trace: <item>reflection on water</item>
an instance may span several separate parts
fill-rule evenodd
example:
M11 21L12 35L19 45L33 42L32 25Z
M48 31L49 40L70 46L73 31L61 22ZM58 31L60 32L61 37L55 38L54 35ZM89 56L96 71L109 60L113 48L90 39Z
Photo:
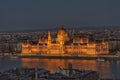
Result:
M120 61L116 61L116 62L111 61L110 64L110 69L111 75L113 78L117 78L120 79Z
M62 58L62 60L58 59L37 59L33 58L31 59L25 58L20 60L22 60L22 65L25 67L38 67L45 68L52 71L55 71L58 66L65 68L67 67L68 60L67 62L67 60L63 60Z
M58 66L63 67L61 68L66 68L68 67L68 63L72 63L73 67L74 68L81 69L90 70L94 70L99 72L100 73L100 77L103 78L115 78L120 79L120 61L112 61L98 62L95 60L78 60L74 59L76 60L72 59L46 59L30 58L23 58L21 59L0 59L0 71L2 71L15 67L39 67L47 69L53 72L55 71Z
M70 59L72 60L68 59L70 60L64 59L42 59L30 58L32 59L28 58L30 59L26 58L21 59L22 61L22 66L27 67L42 67L52 71L52 72L55 71L58 66L62 67L63 68L67 68L68 64L69 63L71 62L73 66L73 68L81 69L90 70L94 70L99 72L100 73L100 77L104 77L108 78L112 76L113 78L114 76L111 74L113 73L114 75L114 72L113 72L110 70L113 69L111 70L115 71L113 70L114 68L115 63L117 65L114 61L114 64L112 64L108 61L102 62L96 62L96 60L74 60ZM114 77L116 77L120 75L115 73L115 74L116 76ZM110 66L113 65L113 67Z
M0 58L0 72L2 72L6 70L8 70L15 67L22 67L21 60L20 59L16 59L4 58Z

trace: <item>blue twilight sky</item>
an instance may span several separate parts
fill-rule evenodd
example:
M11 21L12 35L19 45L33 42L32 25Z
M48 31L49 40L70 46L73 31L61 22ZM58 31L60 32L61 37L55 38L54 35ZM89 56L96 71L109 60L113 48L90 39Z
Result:
M53 28L59 26L59 24L62 24L67 25L66 27L78 26L85 25L85 26L90 25L97 25L95 26L104 25L120 25L120 0L0 0L0 31L7 30L16 30L33 29L50 28L50 27Z

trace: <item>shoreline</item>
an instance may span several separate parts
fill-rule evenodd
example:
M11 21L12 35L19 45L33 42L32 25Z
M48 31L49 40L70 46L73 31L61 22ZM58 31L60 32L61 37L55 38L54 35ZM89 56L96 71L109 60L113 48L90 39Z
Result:
M111 60L120 60L120 56L114 55L79 55L75 56L65 55L11 55L1 56L0 54L0 58L6 58L4 57L13 58L35 58L48 59L74 59L87 60L94 60L98 59Z
M110 55L104 56L100 55L102 56L95 56L91 55L87 56L89 55L79 56L58 56L48 55L50 56L44 55L20 55L17 57L22 58L36 58L49 59L76 59L89 60L103 59L106 60L120 60L120 57L118 56L113 55L111 56L112 55L108 56Z

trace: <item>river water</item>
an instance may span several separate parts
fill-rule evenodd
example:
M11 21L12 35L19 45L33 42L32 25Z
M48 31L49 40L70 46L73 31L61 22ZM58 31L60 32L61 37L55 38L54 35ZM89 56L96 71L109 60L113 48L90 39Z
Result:
M2 72L9 69L16 67L36 67L36 68L38 67L47 69L53 72L55 71L57 67L66 68L68 67L68 63L72 63L73 68L88 70L92 70L100 72L99 73L101 78L109 78L120 79L120 61L110 61L98 62L95 60L85 60L69 59L47 59L31 58L24 58L16 59L4 58L0 58L0 72Z

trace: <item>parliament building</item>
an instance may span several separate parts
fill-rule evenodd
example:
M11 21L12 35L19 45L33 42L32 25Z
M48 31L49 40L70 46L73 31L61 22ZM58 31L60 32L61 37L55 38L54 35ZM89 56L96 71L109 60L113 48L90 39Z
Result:
M81 55L88 54L88 55L90 54L94 55L92 54L109 54L108 41L106 40L97 40L93 38L91 39L90 37L81 35L77 35L72 38L70 38L66 30L67 29L64 29L63 27L59 29L57 33L57 35L55 39L53 39L50 32L48 32L47 38L40 38L36 44L34 44L31 42L27 41L23 43L22 44L22 54L34 54L38 53L45 54L58 55L73 54Z

